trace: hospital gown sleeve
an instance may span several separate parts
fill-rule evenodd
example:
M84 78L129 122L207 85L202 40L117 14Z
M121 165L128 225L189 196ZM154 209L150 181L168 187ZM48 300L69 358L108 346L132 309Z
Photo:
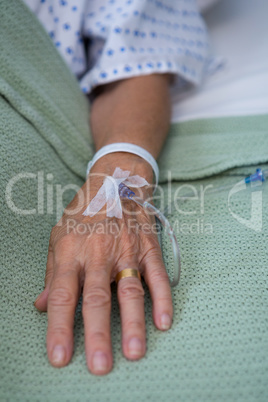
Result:
M210 48L208 34L205 24L200 14L195 0L48 0L44 1L34 0L24 0L30 6L42 23L56 46L70 68L77 76L82 90L86 93L90 93L96 86L131 77L157 73L169 73L174 74L173 86L180 85L188 82L196 85L200 84L206 74L210 58Z

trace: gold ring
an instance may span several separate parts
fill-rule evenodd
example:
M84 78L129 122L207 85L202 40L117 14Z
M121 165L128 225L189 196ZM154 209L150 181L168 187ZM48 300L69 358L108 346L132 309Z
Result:
M120 279L130 277L135 277L139 279L141 282L141 276L139 271L135 269L129 268L125 268L127 269L124 269L118 273L117 274L115 280L117 285L120 280Z

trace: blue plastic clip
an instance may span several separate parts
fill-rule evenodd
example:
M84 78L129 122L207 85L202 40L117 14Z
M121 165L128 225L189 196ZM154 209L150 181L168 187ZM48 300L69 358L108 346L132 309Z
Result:
M257 168L255 173L252 174L244 179L246 184L248 184L252 182L259 181L264 182L265 180L265 176L261 168Z
M131 199L135 194L133 191L124 184L122 183L120 183L119 186L119 195L120 197L129 198Z

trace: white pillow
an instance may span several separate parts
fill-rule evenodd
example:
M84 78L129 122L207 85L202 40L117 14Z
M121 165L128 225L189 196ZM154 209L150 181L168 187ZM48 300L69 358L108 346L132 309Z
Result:
M197 2L198 7L201 12L203 13L207 11L210 7L219 1L220 0L196 0Z

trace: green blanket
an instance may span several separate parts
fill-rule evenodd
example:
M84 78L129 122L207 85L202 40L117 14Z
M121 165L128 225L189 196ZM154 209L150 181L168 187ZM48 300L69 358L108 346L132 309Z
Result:
M21 1L16 0L0 1L0 71L1 195L1 255L0 401L25 401L164 401L268 401L268 337L267 219L267 187L254 193L243 191L235 194L227 204L228 190L205 196L204 209L201 200L192 200L181 205L181 213L172 208L169 217L175 228L182 251L182 275L180 285L173 290L174 320L171 331L162 333L155 328L151 316L151 303L148 290L144 283L147 333L147 355L139 362L128 362L122 355L119 311L116 298L116 286L112 284L112 339L114 355L114 370L106 377L96 377L88 372L85 363L81 299L76 312L75 323L75 349L72 362L64 369L55 369L47 362L45 345L47 316L38 312L32 304L43 287L48 240L50 231L62 209L74 195L74 190L67 189L67 185L79 186L83 183L87 163L93 153L88 122L89 106L76 81L58 54L44 30ZM268 162L268 116L250 116L197 121L172 125L169 138L159 160L164 193L167 202L183 183L175 180L196 180L189 183L199 190L201 185L232 185L253 169L242 167ZM254 228L248 226L253 209L260 208L260 199L264 207ZM167 267L171 275L171 255L168 242L164 239L164 255ZM53 191L53 203L47 203L47 193ZM170 169L173 183L167 184ZM238 166L242 168L223 172Z

